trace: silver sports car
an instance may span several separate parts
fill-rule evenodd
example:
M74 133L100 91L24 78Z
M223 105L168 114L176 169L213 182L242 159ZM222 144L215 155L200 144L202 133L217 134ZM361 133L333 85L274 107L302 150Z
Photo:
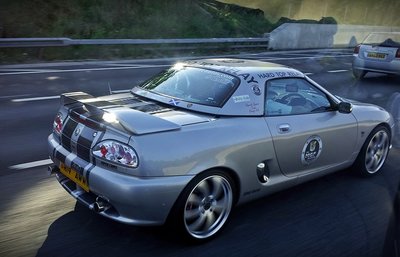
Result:
M53 132L48 138L49 154L55 164L48 169L55 174L59 182L74 198L99 214L116 221L134 225L154 225L171 224L187 238L196 241L207 240L216 235L225 225L234 206L272 193L350 166L366 177L378 172L384 164L391 146L393 121L389 113L377 106L347 100L333 95L297 70L277 64L251 60L231 59L203 59L178 63L126 93L97 97L81 92L68 93L61 96L61 106L54 119Z
M368 35L366 39L360 44L355 47L353 55L353 74L357 79L361 79L365 76L367 72L374 72L390 74L400 74L400 32L376 32Z

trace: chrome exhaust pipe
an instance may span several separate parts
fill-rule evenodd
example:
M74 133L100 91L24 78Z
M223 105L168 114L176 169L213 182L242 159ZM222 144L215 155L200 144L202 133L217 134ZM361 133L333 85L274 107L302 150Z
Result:
M59 170L58 166L54 165L50 165L52 166L48 166L48 174L49 176L57 172L59 172Z
M98 197L97 196L96 201L93 205L93 210L98 213L103 212L107 210L111 207L107 200L102 197Z

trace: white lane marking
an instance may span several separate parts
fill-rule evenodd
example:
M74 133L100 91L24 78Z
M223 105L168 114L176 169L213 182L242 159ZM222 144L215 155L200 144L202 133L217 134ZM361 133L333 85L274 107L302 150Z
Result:
M314 59L331 58L342 58L346 57L346 58L351 56L353 55L343 55L339 56L317 56L299 57L281 57L277 58L271 57L265 57L257 60L271 61L282 60L295 60L310 59Z
M0 76L11 75L37 74L46 73L66 73L73 72L96 71L116 70L133 69L140 69L151 68L168 67L172 66L170 64L150 65L145 64L141 65L133 64L131 66L123 67L118 67L96 68L79 69L57 70L32 70L20 72L10 72L0 73ZM339 58L353 56L352 54L344 54L339 56L316 56L294 57L283 57L279 58L273 57L268 57L260 58L259 60L273 61L274 60L294 60L309 59L332 58ZM117 64L112 64L115 65Z
M316 54L315 57L328 57L326 56L332 57L336 57L345 55L349 55L347 53L343 53L339 54L332 52L333 53L327 52L324 53ZM279 54L291 56L307 56L308 53L277 53ZM327 55L327 54L331 54L332 55Z
M17 97L29 96L31 94L20 94L18 95L14 95L4 96L0 96L0 99L14 98Z
M46 73L45 72L53 71L52 70L44 69L34 69L16 68L12 69L14 68L2 68L1 67L0 72L6 71L11 72L11 71L16 72L29 72L33 71Z
M122 67L141 67L141 65L137 64L139 65L131 64L127 63L129 64L124 64L120 63L122 64L116 63L110 63L106 64L108 66L113 67L111 66Z
M46 160L42 160L31 162L14 165L9 167L10 169L19 170L31 168L47 165L51 164L53 163L51 159L44 159Z
M135 69L153 68L164 67L169 67L172 65L146 65L142 66L138 66L120 67L97 68L78 69L66 70L58 70L38 71L17 72L1 73L0 72L0 76L9 75L17 75L32 74L53 73L66 73L75 72L96 71L101 71L114 70Z
M342 72L346 72L349 70L330 70L332 71L328 71L326 72L333 73L338 73Z
M60 98L59 94L58 96L51 96L41 97L27 98L13 99L12 102L22 102L35 101L48 100L52 99L56 99Z

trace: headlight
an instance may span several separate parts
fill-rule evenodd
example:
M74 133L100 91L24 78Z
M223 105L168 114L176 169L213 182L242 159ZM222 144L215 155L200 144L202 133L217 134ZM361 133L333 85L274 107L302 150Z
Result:
M134 168L138 167L138 158L136 153L134 149L127 145L116 141L111 140L107 140L99 143L94 147L92 152L94 156L119 164L125 165Z
M61 135L61 133L63 126L63 118L61 113L58 113L55 118L53 124L53 128L54 132L58 135Z

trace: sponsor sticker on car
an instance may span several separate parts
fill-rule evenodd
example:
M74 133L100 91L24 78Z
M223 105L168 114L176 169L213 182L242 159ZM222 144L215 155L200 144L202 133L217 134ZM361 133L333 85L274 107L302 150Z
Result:
M322 141L320 137L318 136L311 136L306 142L303 147L301 158L301 160L304 165L308 165L316 160L320 156L322 149Z

